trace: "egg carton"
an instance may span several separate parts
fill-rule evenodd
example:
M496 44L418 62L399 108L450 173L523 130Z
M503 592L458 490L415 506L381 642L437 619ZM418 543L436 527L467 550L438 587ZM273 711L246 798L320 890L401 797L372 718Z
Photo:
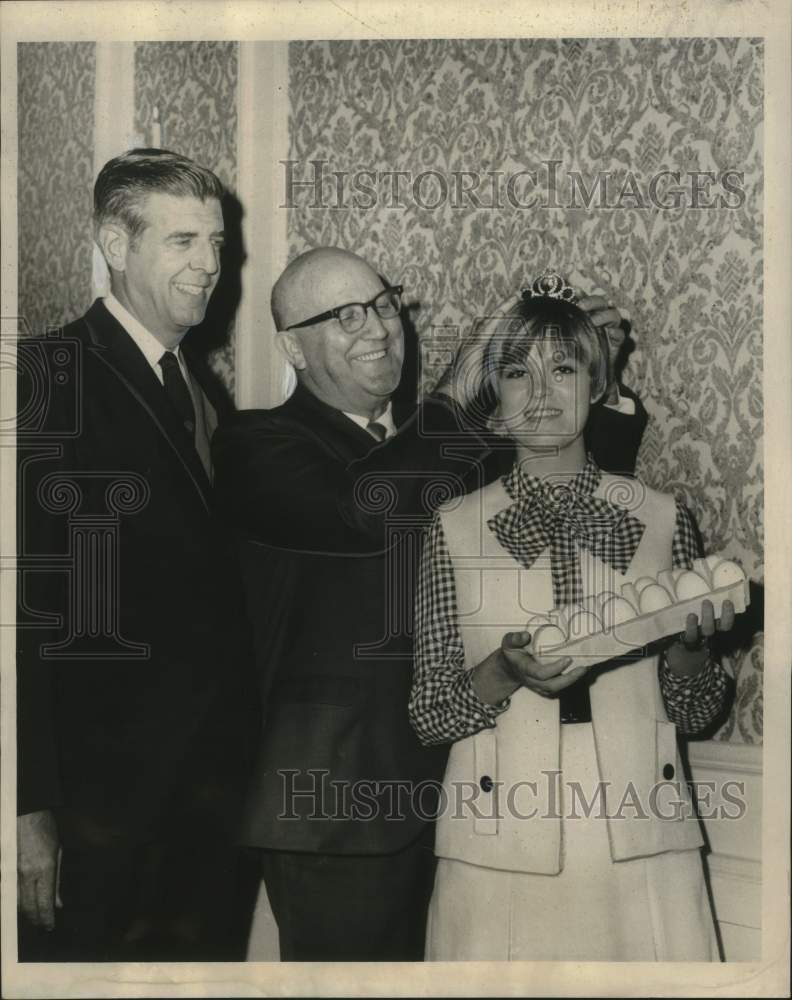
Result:
M562 673L629 654L667 636L677 635L684 631L687 614L694 613L701 619L702 601L711 600L716 618L721 617L723 601L732 601L736 613L744 612L749 603L749 586L743 570L737 564L718 555L694 561L692 570L662 570L656 578L646 577L622 585L620 594L609 592L588 599L580 605L569 606L548 616L533 617L527 626L532 633L532 649L542 657L571 657L573 661Z

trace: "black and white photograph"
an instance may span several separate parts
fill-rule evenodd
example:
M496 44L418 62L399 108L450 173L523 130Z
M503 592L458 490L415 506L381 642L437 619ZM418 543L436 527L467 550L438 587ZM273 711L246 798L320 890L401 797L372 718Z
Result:
M138 996L789 995L790 532L785 497L790 474L790 9L782 2L631 3L509 1L502 13L447 3L215 2L2 4L2 591L2 996Z

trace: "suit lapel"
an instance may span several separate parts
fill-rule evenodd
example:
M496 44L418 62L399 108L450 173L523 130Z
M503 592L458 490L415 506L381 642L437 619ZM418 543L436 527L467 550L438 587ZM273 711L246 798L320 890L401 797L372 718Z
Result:
M351 420L342 412L324 403L299 384L293 394L284 405L284 409L299 415L300 419L315 429L325 445L331 447L347 463L368 454L376 444L375 440L367 431Z
M188 335L182 342L180 349L185 359L191 378L191 382L194 392L202 394L201 404L204 410L206 431L209 439L217 426L220 414L234 407L227 396L224 400L218 393L218 380L204 359L194 351Z
M207 509L211 508L211 488L209 479L194 445L164 393L163 388L143 354L126 331L106 309L101 301L97 299L84 318L91 340L94 356L112 372L145 410L172 449L175 457L193 483Z
M182 340L181 351L187 365L196 412L195 446L207 475L212 481L212 470L210 444L212 436L218 424L218 408L222 409L224 403L213 390L216 389L216 378L203 360L193 352L191 345ZM215 402L211 401L214 394Z

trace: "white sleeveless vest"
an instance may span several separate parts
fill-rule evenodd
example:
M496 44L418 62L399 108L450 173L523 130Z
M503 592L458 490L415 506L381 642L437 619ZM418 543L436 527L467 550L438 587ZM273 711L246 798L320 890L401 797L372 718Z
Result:
M449 757L436 842L437 855L497 869L548 874L558 873L562 868L561 822L569 797L566 789L559 795L559 702L521 687L511 697L510 707L498 717L495 729L487 729L454 744ZM594 737L607 817L610 848L613 861L699 847L703 843L697 819L692 815L676 742L676 727L667 719L657 678L657 656L617 666L596 676L590 688ZM499 648L504 632L524 629L533 613L546 613L554 607L549 549L526 571L497 540L486 521L513 503L500 480L441 509L441 522L454 568L459 625L468 670ZM594 495L626 509L647 526L626 574L613 569L583 549L579 555L584 597L609 590L619 593L622 584L670 568L676 508L672 497L646 488L640 481L604 474ZM592 802L595 789L582 789L587 802Z

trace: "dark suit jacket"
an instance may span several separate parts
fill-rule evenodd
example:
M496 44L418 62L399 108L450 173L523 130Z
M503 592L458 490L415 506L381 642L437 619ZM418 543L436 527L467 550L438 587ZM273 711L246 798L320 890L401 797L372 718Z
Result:
M588 447L600 467L605 470L614 474L634 475L637 456L644 431L648 421L648 415L641 399L630 389L619 383L620 396L633 400L635 411L633 415L624 414L601 403L592 408L586 428L586 439Z
M20 422L18 434L18 546L24 570L19 577L18 686L19 812L56 808L62 840L82 845L141 841L187 823L193 836L235 823L256 702L250 696L244 620L235 564L215 517L213 491L203 464L147 361L123 328L98 300L85 315L56 336L20 341ZM206 418L224 406L209 371L182 346Z
M216 431L213 446L218 500L242 540L240 551L261 691L267 712L243 831L246 843L274 849L347 854L384 854L404 846L420 832L433 806L429 793L411 799L410 791L442 778L448 748L421 748L407 721L407 704L412 677L412 612L421 544L420 531L437 505L450 494L476 488L495 474L504 454L489 456L485 437L459 433L454 407L430 398L415 415L395 414L399 435L380 446L348 418L301 387L278 409L237 412ZM629 429L634 418L612 413L604 418L612 430L624 421ZM618 456L621 463L635 463L629 447Z
M332 853L389 853L410 842L422 829L421 810L431 811L429 794L414 810L404 786L442 778L447 750L422 748L409 725L406 708L412 676L412 607L421 530L442 493L432 493L431 484L441 482L441 490L459 491L482 444L470 438L460 446L461 457L443 454L442 447L456 427L454 408L437 401L426 403L395 438L380 446L354 422L301 387L278 409L243 411L219 427L213 442L218 498L243 540L241 553L262 695L268 708L245 828L247 842L264 847ZM347 801L331 790L330 781L345 783ZM290 792L315 788L316 796L294 797Z

